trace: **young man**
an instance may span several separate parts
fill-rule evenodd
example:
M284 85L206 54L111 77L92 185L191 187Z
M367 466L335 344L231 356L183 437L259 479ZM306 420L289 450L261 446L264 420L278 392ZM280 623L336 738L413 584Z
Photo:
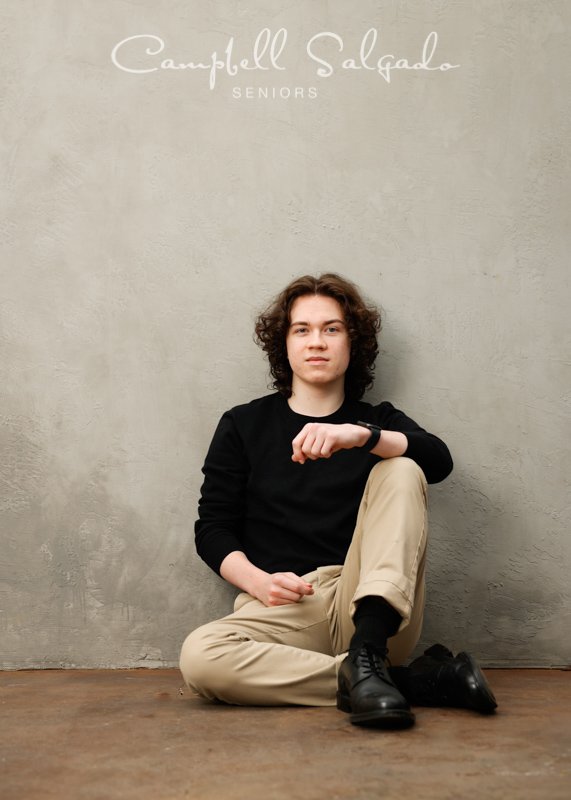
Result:
M351 723L386 728L411 726L415 718L409 704L465 706L489 714L496 702L476 662L464 652L456 656L437 644L408 667L401 667L418 642L423 619L427 484L444 480L453 468L447 445L387 402L374 406L360 400L372 380L380 321L379 312L365 303L355 285L335 274L295 279L257 320L256 338L267 354L276 392L226 412L220 420L203 467L205 477L195 531L198 553L212 569L243 592L236 599L233 614L192 631L183 645L180 664L185 682L203 697L240 705L334 705L350 714Z

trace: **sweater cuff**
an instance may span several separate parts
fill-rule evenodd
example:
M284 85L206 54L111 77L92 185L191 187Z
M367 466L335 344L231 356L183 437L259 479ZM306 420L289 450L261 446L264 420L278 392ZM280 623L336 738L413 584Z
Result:
M428 483L437 483L445 479L453 469L453 462L447 447L442 441L432 435L422 431L404 431L408 441L408 446L404 456L410 458L420 466L424 473Z
M209 543L207 551L199 552L199 554L209 567L220 576L220 568L223 561L231 552L244 550L239 540L231 535L223 535Z
M408 441L408 445L406 450L404 456L413 460L421 466L423 461L425 461L427 457L427 449L430 451L426 444L426 434L424 433L413 431L405 431L404 433Z

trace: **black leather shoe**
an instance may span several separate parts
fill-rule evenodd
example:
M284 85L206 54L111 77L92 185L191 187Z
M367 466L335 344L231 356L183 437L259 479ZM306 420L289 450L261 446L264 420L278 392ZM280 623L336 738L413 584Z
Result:
M409 667L398 667L390 669L391 676L402 693L412 705L440 707L454 707L471 709L483 714L493 713L497 706L497 702L487 681L475 659L466 652L460 652L455 658L452 652L442 645L436 644L425 651L424 655L414 660Z
M390 676L385 663L386 651L381 652L366 644L358 650L350 653L341 665L338 677L337 708L351 714L350 723L357 725L385 728L406 728L414 724L415 718L407 702L395 685Z

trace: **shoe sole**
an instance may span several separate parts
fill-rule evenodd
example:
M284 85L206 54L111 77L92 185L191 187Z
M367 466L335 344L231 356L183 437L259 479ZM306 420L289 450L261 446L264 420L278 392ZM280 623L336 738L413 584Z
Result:
M457 654L457 659L462 661L470 667L478 692L478 697L474 699L474 703L470 704L471 708L483 714L492 714L497 707L497 703L492 691L487 681L480 668L472 656L465 652L462 652Z
M350 714L350 720L351 724L367 727L372 727L390 729L402 729L410 727L415 723L415 716L413 712L404 709L400 710L395 709L391 710L375 710L357 714L353 714L350 700L347 696L337 692L337 708L342 711Z

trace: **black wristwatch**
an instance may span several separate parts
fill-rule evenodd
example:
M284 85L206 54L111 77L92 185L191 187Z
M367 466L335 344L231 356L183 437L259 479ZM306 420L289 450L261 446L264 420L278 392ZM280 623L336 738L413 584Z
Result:
M371 437L366 441L364 445L362 445L357 449L366 449L369 451L373 450L378 443L381 437L382 429L378 426L374 424L366 422L361 421L357 421L357 425L364 427L371 431Z

